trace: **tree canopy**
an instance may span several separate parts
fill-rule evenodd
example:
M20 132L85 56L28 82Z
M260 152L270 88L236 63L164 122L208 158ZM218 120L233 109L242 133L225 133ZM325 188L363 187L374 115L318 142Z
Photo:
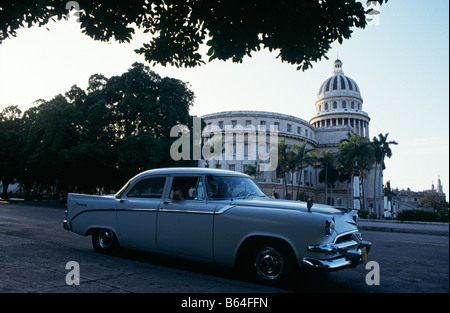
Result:
M204 44L210 48L207 53L208 61L216 59L242 62L244 57L262 49L278 52L277 58L284 62L297 65L297 69L305 70L312 67L312 63L324 58L335 40L341 43L352 36L352 28L364 28L367 24L366 18L373 9L365 10L361 2L354 0L339 1L334 0L164 0L103 1L79 0L79 18L82 32L93 39L101 41L115 40L119 42L129 42L139 28L151 34L149 42L134 51L144 55L147 61L167 65L193 67L206 63L199 51L200 46ZM7 38L15 35L20 27L44 26L51 20L61 20L67 16L66 0L18 0L0 4L0 43ZM368 1L366 3L377 2L381 4L387 0Z
M4 187L15 181L21 182L29 193L32 187L38 189L48 186L56 186L61 190L93 193L96 187L104 187L105 191L116 190L130 178L141 171L157 167L195 165L185 161L173 161L169 153L171 145L176 138L170 138L170 129L178 123L192 127L192 121L189 115L189 109L193 103L194 95L187 85L179 80L167 77L162 78L141 63L134 63L128 71L119 76L114 76L109 79L100 74L91 75L87 90L74 86L63 95L59 94L49 101L38 99L35 106L22 113L17 106L6 107L0 114L0 177Z

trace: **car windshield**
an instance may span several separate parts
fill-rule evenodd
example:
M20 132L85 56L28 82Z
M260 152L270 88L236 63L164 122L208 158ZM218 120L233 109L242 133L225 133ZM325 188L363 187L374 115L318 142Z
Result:
M224 199L243 198L251 196L265 196L265 195L254 181L249 178L236 176L206 176L207 186L207 191L209 198L214 199Z

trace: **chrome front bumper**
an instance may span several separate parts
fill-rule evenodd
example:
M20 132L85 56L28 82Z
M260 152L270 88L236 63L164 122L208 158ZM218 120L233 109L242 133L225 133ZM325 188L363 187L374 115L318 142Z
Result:
M312 245L308 246L308 251L323 253L330 257L324 258L304 257L301 262L304 267L320 269L330 271L342 269L348 267L353 267L367 260L367 255L369 252L371 247L371 243L367 241L362 241L351 240L343 242L320 245Z

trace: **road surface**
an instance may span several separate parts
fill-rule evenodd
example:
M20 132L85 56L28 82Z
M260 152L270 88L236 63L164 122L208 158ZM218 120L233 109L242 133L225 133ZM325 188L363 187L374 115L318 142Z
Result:
M117 256L102 255L93 252L90 237L83 237L63 229L64 208L54 205L32 205L21 202L0 201L0 292L62 293L139 293L143 292L154 293L300 293L308 292L323 293L449 293L449 236L371 231L362 231L364 239L372 242L372 249L368 258L368 269L364 263L355 268L331 273L299 273L292 282L281 288L276 288L245 281L236 272L231 269L133 251L126 251ZM79 283L74 285L73 267L71 261L75 261L79 266Z

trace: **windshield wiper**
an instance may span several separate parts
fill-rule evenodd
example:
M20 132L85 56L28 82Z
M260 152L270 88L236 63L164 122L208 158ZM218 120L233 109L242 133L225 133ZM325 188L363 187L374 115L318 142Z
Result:
M254 192L252 192L243 197L243 199L245 199L250 196L256 193Z

